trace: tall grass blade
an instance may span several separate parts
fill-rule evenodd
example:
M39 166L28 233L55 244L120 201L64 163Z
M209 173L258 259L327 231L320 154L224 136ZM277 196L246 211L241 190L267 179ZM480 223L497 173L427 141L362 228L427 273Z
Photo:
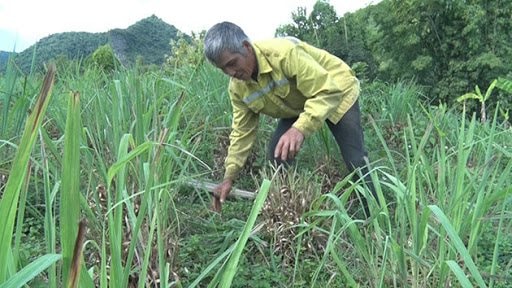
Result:
M29 158L40 126L50 99L56 71L55 65L51 64L43 82L39 96L34 108L27 121L25 127L18 150L15 157L10 171L10 175L5 186L3 197L0 203L0 264L0 283L3 283L8 278L7 271L9 256L11 252L11 244L17 207L22 185L26 176Z
M31 168L31 164L29 161L27 169L27 174L24 183L20 192L18 211L16 218L16 225L14 241L14 251L20 251L21 245L23 225L26 207L26 203L29 185L30 181ZM18 253L14 253L12 267L17 267L19 264L19 257Z
M80 274L82 259L82 253L85 236L86 230L87 229L85 220L80 221L77 235L74 248L73 256L71 264L70 277L69 275L67 287L70 288L74 288L78 287L78 282L80 278Z
M78 225L80 217L80 204L79 200L80 196L79 186L80 172L80 131L81 127L80 112L80 94L74 91L68 101L68 107L64 143L64 150L62 170L62 181L60 197L60 234L63 260L62 273L62 277L63 283L68 283L71 264L73 256L75 241L78 234Z
M131 263L135 252L139 231L142 220L146 214L146 208L147 204L144 198L148 193L144 193L136 223L131 234L135 235L129 247L124 269L121 252L122 248L122 230L123 225L122 221L123 211L123 207L117 203L124 203L127 207L128 213L134 213L129 202L125 202L123 198L124 197L126 180L126 167L130 161L153 147L153 142L146 142L134 148L128 153L129 144L134 145L132 134L124 134L119 144L118 155L118 160L108 169L108 188L109 192L108 206L112 207L108 214L111 258L110 279L111 283L120 284L121 288L128 286L128 280L130 273ZM116 175L116 180L115 191L112 191L113 180Z
M17 288L23 286L30 281L40 273L56 262L61 259L62 256L59 254L48 254L43 256L42 256L37 259L29 264L10 278L0 286L0 288Z
M49 163L46 151L46 143L54 144L49 141L45 141L45 137L40 137L42 139L41 149L42 167L44 183L45 220L44 225L46 249L47 253L56 254L56 230L54 210L53 206L55 197L59 191L60 181L54 184L53 189L51 186ZM56 265L52 265L48 270L48 287L55 288L57 287L57 269ZM44 135L46 133L39 133Z
M449 260L445 262L450 268L457 278L462 286L462 287L467 288L472 288L473 286L470 281L467 277L463 271L456 262L452 260Z
M127 286L127 276L123 274L122 247L122 230L123 226L122 219L123 207L116 204L114 204L122 201L122 192L125 187L126 175L126 164L137 155L132 153L133 156L124 161L119 161L110 168L108 172L108 183L107 181L108 197L107 202L108 207L114 207L108 215L108 227L110 239L110 250L111 254L110 261L110 283L121 283L122 288ZM126 159L129 143L134 141L131 134L124 134L119 144L118 153L118 159ZM113 185L113 178L117 175L115 188L116 192L112 187ZM113 167L119 167L113 172L111 172ZM129 261L127 262L126 267L130 267Z
M11 105L11 98L14 93L14 89L18 74L15 68L14 60L15 54L11 53L8 59L6 68L6 72L3 78L5 79L5 84L6 89L4 95L0 98L2 103L2 111L0 119L1 119L0 124L0 137L4 139L6 134L9 121L9 109Z
M192 288L197 287L200 283L218 264L232 253L235 248L236 243L233 243L235 244L231 246L219 256L212 261L201 273L188 287L188 288ZM215 280L211 282L219 282Z
M136 157L145 152L154 145L153 144L152 142L146 142L136 147L127 154L125 155L121 158L109 168L108 173L108 183L111 183L113 179L120 171L121 170L125 168L128 163ZM129 135L130 137L131 139L131 135Z
M245 225L241 235L237 242L236 246L227 263L220 282L220 287L225 288L230 287L233 279L237 271L239 260L244 249L252 229L255 223L257 217L260 212L267 197L271 182L266 179L264 179L251 210L251 212Z
M442 211L437 205L428 205L429 208L435 215L445 229L449 236L456 250L461 256L476 282L477 282L478 286L482 288L487 287L483 279L464 244L460 238L452 225L446 216ZM454 267L449 267L452 268L452 272Z
M339 252L334 249L333 245L330 245L329 250L330 254L337 266L340 270L346 281L349 285L351 287L359 287L355 280L351 274L347 267L348 267L347 263L340 258L338 253Z
M496 239L493 251L493 256L492 260L491 271L490 270L491 275L495 275L498 264L499 249L500 243L504 243L506 240L502 238L503 236L502 230L506 216L505 214L507 210L507 201L503 201L500 216L500 218L497 231ZM495 279L491 278L489 285L489 287L494 287L494 283ZM512 192L512 188L511 188L509 189L508 189L510 194ZM512 230L509 229L508 231L512 231Z
M145 283L150 259L149 259L152 253L151 245L149 243L152 243L154 237L154 233L156 228L156 222L158 217L158 206L155 205L154 213L151 222L149 229L148 241L148 248L150 248L151 249L146 249L141 269L139 273L139 278L138 287L145 287Z

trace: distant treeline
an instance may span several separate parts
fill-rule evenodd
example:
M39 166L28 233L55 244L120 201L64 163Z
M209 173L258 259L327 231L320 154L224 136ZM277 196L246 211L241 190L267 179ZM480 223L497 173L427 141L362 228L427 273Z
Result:
M484 93L493 80L500 78L512 80L512 1L498 0L471 0L467 1L439 0L413 0L407 1L385 0L354 12L338 16L332 5L327 0L318 0L311 11L299 6L292 16L292 23L283 25L276 30L276 36L294 36L327 50L343 59L353 67L361 80L391 82L410 79L423 88L427 100L435 104L440 102L451 103L463 94L475 91L477 85ZM40 40L33 46L18 54L15 59L20 70L27 74L33 68L39 69L48 61L54 59L84 60L101 47L109 46L121 64L126 66L136 63L161 65L170 54L195 53L194 58L201 58L201 38L190 42L190 37L153 15L134 24L126 29L116 29L103 33L70 32L55 34ZM500 101L503 111L512 110L510 95L497 90L488 101L490 107ZM5 52L0 59L1 71L5 70ZM476 110L478 104L474 101L468 105ZM182 40L198 47L187 47ZM173 48L171 43L179 44ZM175 48L181 51L170 51Z
M512 1L496 0L471 0L467 1L439 0L412 0L408 1L394 0L384 0L375 5L338 17L332 5L327 1L317 1L311 13L300 7L293 15L293 23L279 27L277 35L292 35L322 47L342 58L358 71L359 77L368 80L380 80L388 82L394 82L399 79L413 79L418 84L424 87L424 91L432 101L452 102L459 96L467 92L474 91L477 84L484 92L494 79L501 77L512 79ZM511 109L510 95L497 93L490 100L494 103L499 99Z

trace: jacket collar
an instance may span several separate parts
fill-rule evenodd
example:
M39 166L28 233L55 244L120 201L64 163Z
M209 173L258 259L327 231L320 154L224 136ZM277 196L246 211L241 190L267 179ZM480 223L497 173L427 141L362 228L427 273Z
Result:
M260 48L257 43L253 43L252 46L255 53L258 67L258 76L262 74L268 73L272 71L272 68L264 54Z

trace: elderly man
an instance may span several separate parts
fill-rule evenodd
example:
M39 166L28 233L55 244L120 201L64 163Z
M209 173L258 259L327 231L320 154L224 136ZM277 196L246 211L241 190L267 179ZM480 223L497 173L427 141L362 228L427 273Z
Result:
M358 102L359 82L350 67L340 59L324 50L312 46L295 38L278 38L252 42L240 27L230 22L220 22L207 31L204 41L205 55L210 62L231 77L229 85L229 94L233 110L232 131L230 135L230 144L225 162L224 180L215 188L213 206L213 210L220 211L221 205L231 190L234 181L245 163L255 139L259 115L264 114L279 119L276 129L270 142L268 156L278 163L289 163L298 153L305 138L321 128L325 121L336 140L349 171L360 170L373 195L375 195L373 187L370 182L365 160L367 153L365 149Z

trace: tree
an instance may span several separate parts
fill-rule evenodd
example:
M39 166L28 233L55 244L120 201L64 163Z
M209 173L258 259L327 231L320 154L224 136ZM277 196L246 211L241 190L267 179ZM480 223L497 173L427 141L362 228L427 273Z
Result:
M99 47L93 52L92 57L93 62L100 68L104 71L109 72L113 71L116 67L120 64L113 51L112 47L108 44Z
M293 36L304 41L311 42L314 38L314 33L313 28L309 19L307 15L307 9L304 7L298 7L296 12L292 12L292 17L293 23L279 26L276 31L276 35L280 37L287 36Z
M191 37L181 34L177 34L176 39L172 39L170 44L171 48L171 54L166 56L165 64L175 68L177 67L181 67L185 65L197 66L201 64L204 60L204 45L203 43L206 32L203 31L197 35L193 32Z
M495 1L473 0L464 1L436 0L425 1L419 0L400 1L396 0L384 0L376 8L374 13L379 32L375 35L378 39L372 39L372 50L379 63L379 77L385 80L394 81L400 78L415 78L418 84L425 86L428 95L435 95L432 100L447 102L453 102L457 96L477 85L483 87L500 76L506 75L512 68L512 49L508 43L512 43L512 22L510 18L512 14L512 1Z
M342 18L338 17L334 8L327 0L320 0L315 3L312 11L308 16L307 11L304 7L299 7L296 12L292 13L293 23L280 26L277 30L276 36L293 36L326 50L339 57L352 66L356 64L357 67L365 67L364 78L373 78L375 67L375 62L371 53L367 35L369 33L375 33L376 28L368 23L369 18L370 20L369 8L361 9L353 13L347 13Z
M336 55L341 54L340 41L341 30L338 24L339 19L333 6L326 0L320 0L315 3L312 13L308 15L305 7L299 7L296 12L292 13L292 18L295 23L280 26L277 30L276 34L279 36L293 36L316 46L324 49Z

